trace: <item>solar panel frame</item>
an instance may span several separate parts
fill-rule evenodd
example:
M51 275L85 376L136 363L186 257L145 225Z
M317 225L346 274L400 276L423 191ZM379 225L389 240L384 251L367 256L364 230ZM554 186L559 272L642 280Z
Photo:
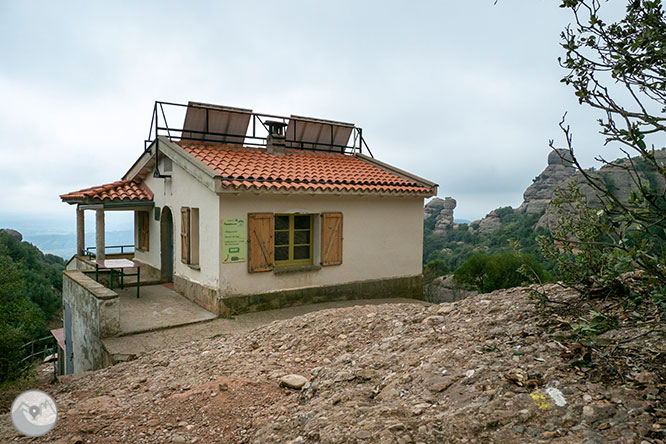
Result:
M246 136L253 110L247 109L215 105L189 101L184 120L183 128L181 134L181 140L193 140L243 145L245 141Z
M291 115L288 124L286 132L286 146L292 148L309 148L319 150L344 153L355 125L351 123L342 122L312 118L301 116Z

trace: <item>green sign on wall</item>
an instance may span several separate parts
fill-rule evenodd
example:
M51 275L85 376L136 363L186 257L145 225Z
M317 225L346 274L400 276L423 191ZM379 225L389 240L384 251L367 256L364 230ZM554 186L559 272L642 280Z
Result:
M222 219L222 263L233 263L246 261L247 242L246 239L246 221L243 219Z

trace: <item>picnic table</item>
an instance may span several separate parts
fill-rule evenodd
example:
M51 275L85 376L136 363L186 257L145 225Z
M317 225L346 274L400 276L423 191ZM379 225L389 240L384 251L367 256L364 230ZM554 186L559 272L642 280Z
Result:
M137 276L137 298L139 298L140 292L140 264L127 259L107 259L109 260L100 259L95 261L95 271L96 281L99 281L99 270L110 269L110 284L109 288L113 291L113 278L114 270L120 270L121 284L121 289L124 289L124 276ZM129 268L136 268L138 272L129 274L124 272L124 270Z

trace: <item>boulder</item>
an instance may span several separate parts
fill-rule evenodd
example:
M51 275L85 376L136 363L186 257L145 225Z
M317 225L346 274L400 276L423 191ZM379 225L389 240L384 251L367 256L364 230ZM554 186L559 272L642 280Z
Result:
M0 232L2 232L6 233L11 236L15 238L19 241L22 241L23 239L22 234L19 232L15 230L7 228L2 228L4 229L0 229Z

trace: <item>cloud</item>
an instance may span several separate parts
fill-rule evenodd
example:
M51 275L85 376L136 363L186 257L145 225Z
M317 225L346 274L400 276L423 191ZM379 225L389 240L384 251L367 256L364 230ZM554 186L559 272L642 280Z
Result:
M410 4L399 1L373 2L199 2L190 5L177 2L135 2L93 3L13 2L0 4L0 134L0 188L11 191L0 193L0 219L15 215L53 215L69 221L72 209L58 200L61 193L118 179L141 153L155 99L182 102L193 100L250 108L263 113L296 114L353 122L361 126L375 157L439 183L442 195L455 196L461 217L476 219L497 206L519 205L525 187L545 166L548 139L561 137L556 123L568 108L584 162L590 165L601 144L593 118L576 104L571 92L560 84L558 33L569 18L556 5L544 0L516 5L504 1L494 7L491 0L477 3L425 2Z

